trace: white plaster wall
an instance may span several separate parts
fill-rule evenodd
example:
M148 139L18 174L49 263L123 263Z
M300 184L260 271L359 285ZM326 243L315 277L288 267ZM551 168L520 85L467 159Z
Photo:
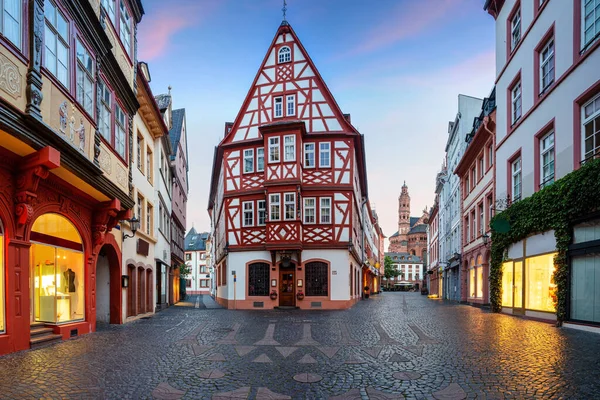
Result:
M330 300L350 300L350 292L349 288L350 282L350 265L351 261L347 250L304 250L302 253L302 257L303 263L311 260L312 259L323 259L330 262L330 287L331 289ZM333 271L337 271L335 275L333 275Z
M246 300L246 287L245 283L247 278L246 271L246 264L251 261L256 260L262 260L270 263L271 257L271 253L268 251L249 251L247 252L232 252L228 254L227 271L227 282L226 291L221 292L219 296L233 300L234 298L234 289L232 271L236 271L237 278L237 282L235 290L235 296L236 300ZM223 290L223 286L218 289Z
M511 259L515 259L523 257L523 241L519 241L509 246L508 251L508 258Z
M523 198L534 193L534 134L555 117L555 155L556 173L555 178L559 179L573 170L573 101L594 83L600 79L600 51L596 50L547 96L532 114L527 117L496 152L496 198L505 198L507 194L507 161L520 147L522 156L522 186ZM507 136L508 123L506 110L508 86L520 69L522 82L522 115L526 114L534 104L534 49L554 21L555 25L555 81L559 80L573 62L573 3L569 1L550 1L523 42L498 82L496 94L498 107L497 118L497 143ZM507 1L496 24L505 26L505 21L513 1ZM505 44L496 49L497 56L506 52ZM522 22L522 32L524 33L531 19ZM580 148L577 153L581 160L582 154Z
M526 243L526 256L530 256L545 253L552 252L556 250L556 243L554 229L540 234L528 237Z
M110 274L108 258L105 256L100 255L98 257L96 269L96 321L108 323L110 322Z

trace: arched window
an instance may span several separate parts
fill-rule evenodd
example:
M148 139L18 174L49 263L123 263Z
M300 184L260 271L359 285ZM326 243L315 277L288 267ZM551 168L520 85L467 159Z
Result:
M263 262L251 263L248 268L249 272L248 285L248 296L269 296L270 265Z
M286 46L284 46L279 50L278 55L278 61L279 63L283 63L290 62L291 60L291 51L290 47Z
M5 316L4 312L5 308L4 299L5 299L4 290L4 274L5 276L4 269L4 232L2 223L0 220L0 332L5 332Z
M305 267L306 296L328 296L328 265L323 262L308 262Z
M84 319L85 290L84 292L85 275L82 239L74 225L67 219L61 215L49 213L39 217L33 224L30 237L32 243L31 251L33 302L34 320L52 323L59 323Z

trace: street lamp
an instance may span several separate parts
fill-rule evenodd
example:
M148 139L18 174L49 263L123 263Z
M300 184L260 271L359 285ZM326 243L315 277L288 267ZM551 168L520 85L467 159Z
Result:
M132 238L136 235L135 234L139 227L140 222L135 216L129 220L128 221L130 224L130 228L132 232L132 235L126 235L123 231L123 240L127 239L128 238Z
M486 232L482 237L484 246L486 246L487 247L489 243L490 237Z

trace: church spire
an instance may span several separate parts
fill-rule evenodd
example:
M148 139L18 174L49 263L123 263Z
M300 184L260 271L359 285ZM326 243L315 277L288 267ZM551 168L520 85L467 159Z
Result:
M283 0L283 9L282 7L283 16L282 25L288 25L287 18L286 20L287 5L287 1L285 0Z

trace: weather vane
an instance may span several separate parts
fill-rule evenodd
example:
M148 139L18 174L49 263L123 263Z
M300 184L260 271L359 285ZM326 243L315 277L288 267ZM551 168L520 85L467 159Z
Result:
M287 8L287 4L286 0L283 0L283 9L282 7L283 15L283 21L286 21L286 14Z

